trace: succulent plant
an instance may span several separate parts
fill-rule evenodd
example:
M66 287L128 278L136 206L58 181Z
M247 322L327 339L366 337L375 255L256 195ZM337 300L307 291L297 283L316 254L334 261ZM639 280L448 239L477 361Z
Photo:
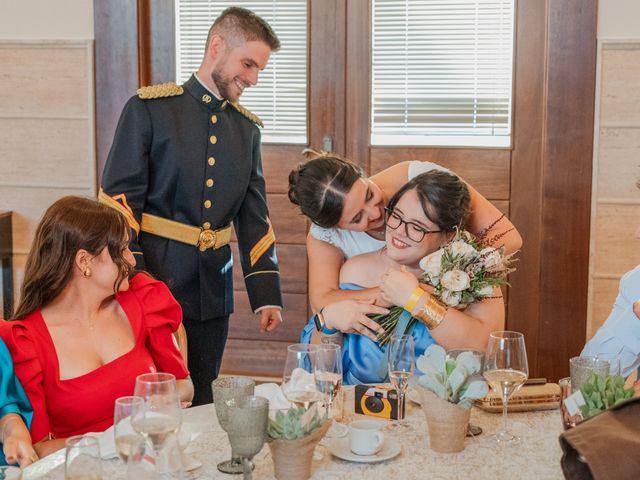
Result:
M461 352L455 360L447 358L445 350L440 345L430 345L417 361L417 367L423 374L416 379L420 385L430 390L442 399L467 409L471 408L474 400L485 397L489 391L486 382L481 379L473 379L474 375L480 372L480 361L470 352Z
M291 407L286 413L281 410L277 411L274 418L270 418L267 431L269 440L285 439L290 440L301 438L311 433L321 425L326 418L326 414L321 414L319 409L311 420L307 425L302 426L302 416L308 411L303 408Z
M580 389L586 403L580 407L583 418L588 418L597 414L633 396L634 389L624 389L624 378L619 375L603 378L594 373Z

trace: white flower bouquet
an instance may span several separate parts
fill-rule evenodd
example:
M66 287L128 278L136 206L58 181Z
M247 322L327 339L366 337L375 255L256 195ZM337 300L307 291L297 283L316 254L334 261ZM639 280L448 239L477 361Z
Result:
M498 248L484 245L477 241L468 231L459 231L452 241L437 251L423 258L420 262L420 267L424 272L420 279L425 283L434 287L433 295L447 306L463 309L472 304L492 296L494 288L507 284L507 275L515 270L511 267L513 254L505 256L503 247Z
M507 276L516 269L511 267L513 260L513 254L505 255L503 247L492 247L484 244L467 231L460 230L448 244L422 259L419 264L423 272L419 279L434 288L432 295L446 306L458 309L463 309L493 295L493 288L508 285ZM394 332L403 311L402 307L397 306L391 308L387 315L374 315L370 317L383 327L384 331L378 335L379 346L385 345ZM409 333L418 320L412 317L404 333Z

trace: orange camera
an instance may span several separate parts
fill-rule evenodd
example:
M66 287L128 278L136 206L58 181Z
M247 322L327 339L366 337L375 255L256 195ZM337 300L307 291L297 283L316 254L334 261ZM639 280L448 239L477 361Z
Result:
M388 419L398 419L398 395L396 390L390 387L377 385L355 385L355 402L354 409L355 413Z

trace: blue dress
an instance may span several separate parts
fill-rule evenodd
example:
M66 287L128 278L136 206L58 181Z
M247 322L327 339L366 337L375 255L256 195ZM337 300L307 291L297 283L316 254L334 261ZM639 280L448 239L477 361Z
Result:
M33 412L29 401L19 381L14 373L13 364L11 357L3 340L0 338L0 418L10 413L17 413L22 417L28 429L30 428ZM6 460L2 450L0 447L0 465L6 465Z
M363 335L346 333L344 337L343 354L343 384L372 384L388 382L388 374L386 366L386 346L382 348L375 342ZM415 347L415 358L423 354L427 347L436 343L423 323L417 322L411 332ZM312 317L301 333L301 343L309 343L316 326ZM340 284L340 290L358 290L363 288L353 284ZM403 312L407 317L409 313Z

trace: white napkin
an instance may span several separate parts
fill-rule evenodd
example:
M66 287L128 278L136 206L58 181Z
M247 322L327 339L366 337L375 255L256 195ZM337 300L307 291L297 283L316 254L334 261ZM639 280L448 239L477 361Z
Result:
M282 410L289 409L292 405L286 398L283 393L282 389L277 383L264 383L256 386L254 392L255 396L260 396L266 398L269 402L269 406L270 410Z
M182 461L184 470L189 471L200 467L203 464L186 453L191 442L200 436L201 432L196 432L194 426L187 423L183 422L178 433L178 444L182 452ZM115 442L114 427L113 425L101 433L92 433L86 434L98 437L101 456L102 459L109 459L118 457ZM125 434L137 435L138 433L133 428L131 424L130 417L122 420L119 424Z

